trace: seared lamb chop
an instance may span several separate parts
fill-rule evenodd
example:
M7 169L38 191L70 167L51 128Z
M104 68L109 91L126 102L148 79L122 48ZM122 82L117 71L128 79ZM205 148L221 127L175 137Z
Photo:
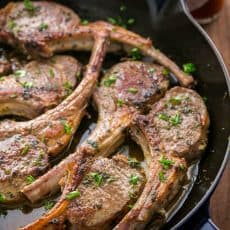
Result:
M60 215L67 206L69 201L65 199L66 194L72 191L75 186L80 183L82 178L93 162L96 156L110 154L123 140L124 136L124 132L131 124L133 117L138 110L143 112L147 110L150 105L163 96L168 86L168 80L164 74L164 68L153 64L133 61L129 61L116 65L109 70L103 78L99 87L94 94L94 99L99 110L99 117L97 125L95 129L87 139L75 152L43 176L36 181L30 186L26 186L22 191L33 203L44 195L56 188L58 182L65 172L71 162L76 162L76 169L71 167L68 171L71 172L66 186L59 201L52 210L30 225L26 226L24 229L32 229L41 228L54 218Z
M66 97L70 94L75 87L76 83L76 76L81 73L81 65L77 61L77 60L70 56L63 56L59 55L47 60L32 61L14 72L13 74L1 78L0 91L0 115L16 115L28 118L33 118L58 104Z
M190 86L193 82L193 78L185 73L173 62L158 50L152 47L151 41L120 27L103 22L92 23L85 26L81 26L79 17L71 10L54 2L49 2L40 1L36 2L29 2L29 4L24 4L20 2L14 3L10 3L4 8L0 10L0 41L2 41L19 48L25 52L36 55L39 54L46 57L51 56L53 52L68 50L88 50L92 48L93 44L93 40L87 31L92 31L93 33L108 30L111 39L116 42L121 42L139 48L144 53L154 58L158 62L167 68L178 77L178 79L183 86ZM110 50L113 51L122 48L115 43L110 46Z
M79 150L68 157L48 172L33 183L25 187L22 191L31 202L35 202L51 192L55 192L58 188L58 182L65 172L66 165L73 160L80 154L79 152L84 151L90 147L90 152L95 155L99 155L103 154L105 156L111 153L117 147L121 144L124 138L124 132L127 127L129 127L133 116L137 109L142 111L147 109L149 105L150 105L163 96L168 86L168 82L167 77L163 75L164 68L156 65L133 61L129 61L115 65L108 71L101 81L100 87L95 90L93 97L96 105L99 111L99 117L96 128L82 145Z
M14 136L18 134L23 136L19 139L23 143L31 134L38 143L42 142L45 144L44 155L54 156L61 152L70 141L72 136L76 130L85 112L89 97L90 97L96 83L105 53L105 49L107 44L106 34L104 32L95 36L95 44L90 61L88 65L83 79L80 84L70 96L55 108L32 120L24 122L18 122L11 120L5 120L0 122L0 140L5 141L9 140ZM3 154L1 156L1 167L8 167L8 170L13 171L14 164L9 161L7 155ZM18 188L18 186L15 186L16 196L4 200L4 202L10 201L15 202L21 198ZM25 157L20 157L20 165L23 165L27 164L28 160L32 160L30 154L25 154ZM17 177L25 178L25 175L29 176L32 170L24 170L21 176L20 172ZM40 151L33 145L28 145L27 148L31 151ZM35 168L39 171L43 160L40 159ZM0 179L1 188L5 182L5 178L4 174ZM14 178L12 174L13 177L7 178L13 187L14 183ZM37 160L38 153L34 154L34 160ZM10 150L12 146L7 144L7 148ZM3 196L7 197L3 189ZM15 151L15 154L19 153L21 151ZM20 189L24 186L21 183ZM13 147L15 144L13 141L12 143ZM26 166L25 169L29 169ZM10 151L4 150L6 152Z
M192 159L198 158L207 145L207 132L209 124L209 118L206 107L201 97L195 91L179 87L175 87L167 92L164 98L155 104L148 115L136 115L136 122L132 127L132 134L134 138L141 146L149 166L147 177L147 182L143 192L134 207L124 218L115 229L123 230L132 229L143 229L153 215L167 207L168 203L172 200L181 188L181 182L186 174L186 161L188 162Z
M145 181L144 175L139 168L132 168L128 163L128 159L123 155L116 155L111 159L99 157L95 161L79 186L78 189L80 196L72 201L66 210L65 217L71 224L73 229L111 229L111 223L114 219L119 218L129 210L129 206L133 204L138 196L141 192Z

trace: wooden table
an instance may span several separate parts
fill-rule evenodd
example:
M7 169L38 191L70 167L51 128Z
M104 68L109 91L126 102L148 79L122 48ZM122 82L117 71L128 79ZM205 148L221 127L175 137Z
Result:
M211 200L211 214L212 218L218 227L222 230L230 230L230 163L229 161L223 176ZM213 40L223 57L228 69L230 74L230 0L225 0L225 5L219 17L216 21L209 25L204 27L205 29Z

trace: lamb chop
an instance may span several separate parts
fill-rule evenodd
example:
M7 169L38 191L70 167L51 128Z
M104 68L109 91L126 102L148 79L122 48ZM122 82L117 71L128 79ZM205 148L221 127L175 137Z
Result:
M145 54L150 56L162 65L169 69L178 79L183 86L190 86L193 82L193 78L185 73L172 61L157 49L153 48L151 41L140 36L134 33L117 26L104 22L89 23L88 25L80 25L80 19L73 11L59 4L52 2L47 2L43 1L33 2L28 1L23 4L22 2L10 3L4 8L0 10L0 41L4 42L20 49L24 52L33 55L40 55L44 57L51 56L54 52L58 52L68 50L91 50L93 45L93 40L87 31L91 31L94 33L102 31L109 31L109 36L113 42L109 47L109 51L115 51L125 47L116 43L119 42L126 44L125 49L127 46L137 47Z
M207 143L207 132L209 124L209 118L206 107L201 97L195 91L179 87L174 87L166 93L165 97L155 104L148 115L136 115L135 122L131 129L133 137L141 146L148 164L147 182L143 192L132 209L115 228L120 230L135 229L143 229L153 216L156 213L165 209L169 203L176 195L180 190L183 179L186 175L187 168L186 164L195 159L199 158Z
M48 111L42 115L32 120L24 122L18 122L11 120L5 120L0 122L0 139L2 144L9 143L4 151L5 154L1 154L0 182L1 184L1 196L4 197L3 202L16 202L21 199L20 189L25 185L23 183L19 184L14 181L14 170L16 160L20 166L24 166L26 169L17 171L17 178L20 177L25 180L27 176L36 176L41 169L46 168L47 164L46 158L47 156L51 157L55 156L63 150L67 146L70 141L72 136L76 130L85 112L88 100L91 95L97 80L102 63L105 54L107 42L107 36L106 32L101 32L101 34L94 34L95 38L95 45L83 79L80 84L71 95L55 108ZM14 196L7 196L6 192L8 189L2 186L9 183L15 190ZM9 141L15 139L15 135L19 134L21 135L20 140L21 143L25 143L25 149L15 141ZM28 161L36 161L36 164L31 169L27 165ZM4 171L4 167L10 171L9 176L7 176L8 172ZM9 154L17 155L17 157L9 157ZM40 150L42 150L42 157L40 154ZM12 147L14 150L12 154L11 151ZM32 172L35 173L31 175Z
M84 175L89 169L95 159L98 155L105 156L111 153L124 139L124 132L131 124L134 114L138 111L147 111L150 105L163 96L168 87L168 80L164 74L164 68L155 64L133 61L129 61L115 65L109 70L103 78L99 87L94 94L94 100L99 110L99 117L97 125L95 129L87 139L80 146L77 150L58 165L36 181L30 186L26 186L22 191L32 202L36 201L57 187L58 182L65 173L67 169L71 172L59 201L52 210L33 223L22 229L39 229L46 225L49 221L58 216L68 207L69 201L65 199L66 195L72 192L74 187L79 183ZM76 162L76 169L73 165L68 169L69 165L71 165Z
M18 69L12 74L1 78L0 91L0 115L16 115L32 119L45 111L54 107L70 94L75 87L77 82L76 76L81 73L81 66L77 60L70 56L59 55L47 60L42 60L32 61Z
M126 62L120 63L111 68L102 79L99 87L95 91L93 95L94 102L99 112L99 116L96 128L94 130L76 153L74 153L69 156L30 185L24 187L22 191L31 202L35 202L42 198L48 194L57 191L59 187L58 182L63 176L66 168L69 162L73 162L80 152L89 149L89 152L93 155L101 155L106 156L114 151L124 140L126 128L130 126L134 113L138 110L146 110L150 105L163 96L168 87L168 82L167 77L163 75L164 68L153 64L135 61L128 61Z
M118 219L128 211L130 206L134 203L136 199L142 191L145 181L145 177L140 168L131 167L128 163L128 159L123 155L116 155L111 159L101 157L97 158L84 178L78 188L80 195L78 198L72 200L65 213L65 217L71 224L72 229L107 229L111 228L112 221ZM64 188L64 180L63 178L62 183Z

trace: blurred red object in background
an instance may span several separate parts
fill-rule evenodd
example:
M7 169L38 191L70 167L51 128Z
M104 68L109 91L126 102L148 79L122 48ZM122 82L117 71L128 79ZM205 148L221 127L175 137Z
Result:
M198 22L202 24L206 24L211 22L217 18L219 13L223 6L224 0L186 0L188 7L191 13Z

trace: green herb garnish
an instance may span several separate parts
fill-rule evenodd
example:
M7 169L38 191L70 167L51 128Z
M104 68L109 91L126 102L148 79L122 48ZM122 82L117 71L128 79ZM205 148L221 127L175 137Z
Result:
M185 63L187 64L183 64L183 68L184 72L190 74L196 72L196 70L197 70L195 65L192 63Z
M162 155L159 161L160 164L162 165L163 169L168 170L174 163L172 160L168 159L163 155Z
M169 116L167 114L163 113L162 113L158 115L159 119L166 121L170 120L169 119Z
M35 180L35 179L32 175L28 175L26 178L27 185L28 184L30 184L34 182Z
M170 117L170 120L169 120L171 124L175 126L176 125L181 124L181 117L179 113L176 113L176 115Z
M5 201L6 199L5 195L1 193L0 194L0 203Z
M24 77L26 75L26 71L24 70L18 70L14 72L14 75L17 77Z
M165 76L168 76L169 74L169 70L165 68L162 70L162 74Z
M68 124L66 120L62 119L61 118L61 122L64 127L64 129L65 133L69 135L70 134L72 133L72 127Z
M78 197L80 197L80 195L81 195L79 190L78 189L76 190L71 192L66 195L66 199L68 200L72 200Z
M108 22L109 22L114 25L118 24L117 23L117 20L115 18L109 17L107 18Z
M118 99L117 102L118 107L122 107L124 103L125 102L121 99Z
M129 18L127 22L127 24L131 25L135 23L135 19L133 18Z
M128 159L128 163L132 168L136 168L140 167L140 162L138 161L134 158L130 158Z
M141 60L143 56L138 48L135 48L131 49L130 58L131 56L132 60Z
M53 69L49 69L49 74L51 78L52 76L52 79L55 75Z
M89 23L89 21L85 19L84 18L81 22L82 25L88 25Z
M46 211L47 211L53 208L56 202L51 200L52 201L45 201L43 206Z
M95 172L91 172L93 173L90 173L90 175L94 181L94 183L97 184L95 185L99 187L102 183L103 181L103 175L99 173Z
M21 155L26 155L28 152L30 148L31 147L27 144L26 144L21 151Z
M17 25L15 21L13 20L9 20L8 23L8 28L11 30L13 30Z
M111 75L106 79L104 81L104 86L109 87L116 82L117 78L116 76L112 75Z
M47 29L48 29L48 24L42 22L39 26L39 31L43 31Z
M34 11L35 9L34 4L33 6L32 1L28 0L24 0L24 6L26 10L30 11Z
M138 89L133 87L129 87L131 88L128 88L128 92L133 93L131 94L136 94L138 91Z
M162 172L158 172L160 173L158 174L160 182L164 182L166 180L165 173L166 172L160 171Z
M137 175L131 175L129 181L130 184L133 185L137 185L140 179Z
M72 84L68 81L64 83L64 86L66 93L67 96L71 94L73 90L73 88Z
M22 83L23 87L28 89L32 88L33 84L32 82L24 82Z
M181 104L182 99L180 97L176 96L177 97L171 97L169 100L169 102L173 105L177 105Z

